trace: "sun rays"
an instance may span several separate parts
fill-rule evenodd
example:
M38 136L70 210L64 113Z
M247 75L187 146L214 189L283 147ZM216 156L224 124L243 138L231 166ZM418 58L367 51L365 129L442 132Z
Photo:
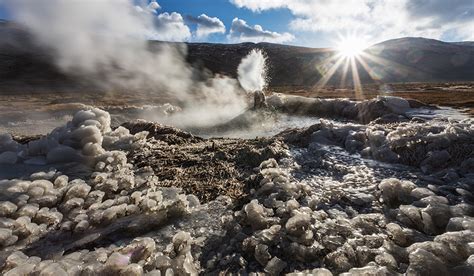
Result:
M384 58L379 55L383 49L379 49L379 53L372 48L369 49L370 43L361 36L353 34L346 36L339 36L339 40L335 42L336 47L330 51L328 56L320 65L321 78L314 86L316 92L321 91L336 75L339 79L339 87L344 88L351 85L355 94L355 98L359 100L365 99L361 77L369 78L372 82L376 83L384 79L387 75L395 72L399 75L416 74L412 69ZM352 83L347 83L352 80Z
M369 45L368 44L363 38L358 37L354 35L350 35L352 36L342 37L338 43L336 48L340 56L347 59L352 59L357 57L360 56Z

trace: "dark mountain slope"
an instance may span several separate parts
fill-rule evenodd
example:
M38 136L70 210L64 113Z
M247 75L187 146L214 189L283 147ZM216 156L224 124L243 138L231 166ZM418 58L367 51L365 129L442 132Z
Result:
M394 82L435 81L474 80L474 47L457 43L448 43L432 39L418 38L402 38L400 39L390 40L370 47L367 52L387 62L381 69L393 69L387 78L382 80ZM375 66L374 62L370 63Z
M472 42L449 43L423 38L402 38L382 42L367 49L362 57L363 63L356 61L357 72L362 83L387 82L406 82L474 81L474 49ZM254 48L262 49L268 57L270 86L290 86L295 85L310 86L318 84L337 60L333 58L337 53L329 49L318 49L266 43L217 44L201 43L187 43L187 59L193 66L221 74L236 77L237 67L241 60ZM0 21L0 90L30 87L34 89L76 87L84 87L88 82L61 71L54 64L52 56L48 51L37 45L31 35L20 26L12 22ZM351 65L344 78L344 59L327 83L332 84L353 83ZM152 49L164 42L151 41L150 44Z
M246 56L254 48L262 49L268 58L268 70L271 86L295 85L310 84L315 83L322 77L316 66L333 54L327 49L317 49L265 43L253 44L255 43L229 44L212 44L190 43L188 46L188 61L193 64L210 69L213 73L220 73L235 77L237 72L237 68L242 58Z

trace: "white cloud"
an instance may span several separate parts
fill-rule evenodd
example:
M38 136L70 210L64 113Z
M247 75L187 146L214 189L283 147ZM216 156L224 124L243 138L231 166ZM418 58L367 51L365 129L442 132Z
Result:
M188 26L184 22L184 20L181 14L175 12L171 13L164 12L156 16L154 20L155 26L155 32L153 33L151 38L158 40L169 41L184 41L188 40L191 36L191 32Z
M144 13L157 14L157 10L161 9L161 6L154 0L146 4L147 3L140 3L139 5L135 5L136 12L137 11L141 13ZM143 2L143 0L141 1Z
M238 7L241 8L245 7L255 12L259 12L265 10L276 8L288 7L286 6L290 5L286 3L289 1L283 0L262 0L258 1L252 0L231 0L229 1Z
M146 35L147 39L157 40L179 42L186 41L191 38L191 32L189 28L185 23L182 15L176 12L169 13L167 12L157 14L157 10L161 9L161 7L156 1L152 1L147 4L137 5L135 6L135 10L139 13L148 17L152 18L153 25L148 31Z
M215 17L209 17L209 16L205 14L201 14L201 15L197 17L189 16L187 18L188 21L197 25L196 34L197 38L204 38L210 35L210 34L219 33L224 33L226 32L226 28L224 24L219 18Z
M149 10L156 11L157 9L161 9L161 6L155 1L151 1L148 5L147 7Z
M436 23L440 23L457 21L461 22L466 20L468 22L474 20L474 2L471 0L452 0L448 1L444 0L432 0L428 1L424 0L412 0L407 2L407 8L414 17L431 17Z
M286 33L281 33L264 30L262 26L258 25L251 26L247 24L244 20L238 18L234 18L231 27L229 36L228 36L231 41L246 42L263 42L282 43L294 40L294 37L292 34L285 32Z
M455 0L451 1L439 0L334 0L294 0L290 1L278 0L230 0L236 7L247 8L255 12L260 12L265 10L283 8L289 9L295 15L295 19L290 22L290 28L296 31L305 31L325 33L342 33L355 32L369 37L371 41L376 41L405 36L422 36L440 39L446 32L455 32L460 39L472 38L472 28L465 27L474 25L474 7L471 0Z

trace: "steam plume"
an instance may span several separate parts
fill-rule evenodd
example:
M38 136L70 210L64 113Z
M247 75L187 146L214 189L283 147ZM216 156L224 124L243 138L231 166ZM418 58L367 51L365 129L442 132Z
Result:
M68 73L83 75L87 77L89 81L106 85L134 88L142 87L158 89L162 91L178 93L189 90L192 70L185 65L183 56L174 48L167 46L161 47L157 53L149 52L146 38L152 37L156 29L154 25L155 15L150 12L139 11L133 6L132 1L122 0L75 1L61 0L4 0L13 17L28 28L33 34L38 43L50 49L59 68Z
M261 91L267 86L266 58L261 50L257 50L253 49L242 61L238 68L238 78L241 85L247 92Z

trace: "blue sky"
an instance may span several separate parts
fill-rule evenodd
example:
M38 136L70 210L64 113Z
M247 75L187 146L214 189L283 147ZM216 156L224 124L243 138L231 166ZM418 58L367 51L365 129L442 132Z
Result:
M335 47L341 37L349 35L356 36L370 44L389 39L407 36L419 36L450 41L474 40L474 0L293 0L123 0L116 1L133 1L133 5L140 6L142 11L152 13L156 23L156 39L180 41L199 41L225 43L233 43L249 41L256 42L271 42L316 47ZM8 15L5 8L9 2L17 1L28 2L40 1L50 3L69 0L0 0L0 17L15 20L15 16ZM149 5L150 1L158 3Z
M247 9L238 8L228 0L163 0L158 1L162 8L161 10L165 12L178 12L184 15L189 15L198 16L204 13L211 16L220 18L225 24L226 26L230 26L234 17L242 18L252 25L259 24L270 30L278 32L284 32L288 30L288 24L292 16L290 11L286 9L280 9L255 13Z

